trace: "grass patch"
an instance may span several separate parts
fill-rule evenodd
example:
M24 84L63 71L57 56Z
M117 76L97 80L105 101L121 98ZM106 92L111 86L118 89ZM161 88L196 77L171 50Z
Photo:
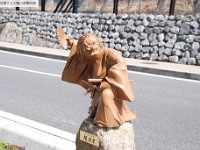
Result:
M9 145L9 144L4 142L0 140L0 150L26 150L24 149L26 148L15 145Z
M1 141L0 142L0 150L4 150L7 146L7 144Z

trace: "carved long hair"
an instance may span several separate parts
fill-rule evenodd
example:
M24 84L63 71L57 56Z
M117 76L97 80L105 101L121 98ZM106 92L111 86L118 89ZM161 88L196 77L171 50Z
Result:
M77 54L79 58L80 59L85 62L90 61L85 58L83 53L84 49L84 45L86 38L91 37L95 38L95 39L98 43L99 44L99 48L103 49L103 45L99 39L94 34L91 33L85 34L80 37L77 44Z

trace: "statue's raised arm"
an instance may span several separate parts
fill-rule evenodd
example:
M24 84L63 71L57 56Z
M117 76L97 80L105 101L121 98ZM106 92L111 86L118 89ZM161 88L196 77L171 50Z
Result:
M72 46L73 44L73 40L70 39L69 36L64 33L62 29L58 28L57 27L57 32L56 32L58 40L61 45L64 49L67 49L67 46Z

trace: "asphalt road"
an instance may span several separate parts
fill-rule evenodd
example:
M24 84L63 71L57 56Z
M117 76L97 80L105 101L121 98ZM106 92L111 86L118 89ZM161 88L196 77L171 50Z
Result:
M0 51L0 110L1 110L46 124L74 134L76 134L81 123L88 115L87 112L90 102L89 96L83 97L84 89L78 86L61 81L60 76L65 63L64 61L59 61L48 59L33 57ZM137 119L133 123L135 131L136 150L200 150L200 81L185 80L145 74L133 72L129 72L129 78L135 80L132 87L136 98L134 102L128 104L131 110L137 115Z

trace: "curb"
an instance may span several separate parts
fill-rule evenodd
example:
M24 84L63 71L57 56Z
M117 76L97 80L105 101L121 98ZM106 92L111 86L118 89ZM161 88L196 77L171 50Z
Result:
M126 61L128 62L127 65L128 70L132 71L148 73L152 74L168 76L173 77L188 79L196 80L200 81L200 67L198 66L191 66L187 65L175 64L167 62L161 62L155 61L152 63L152 61L148 61L144 60L143 61L143 63L139 62L142 61L142 60L138 60L125 58ZM42 57L48 58L61 60L65 60L66 61L68 57L70 51L66 50L61 50L48 48L31 46L24 45L18 44L16 44L21 46L22 47L20 48L2 46L1 42L0 44L0 50L6 51L9 52L13 52L18 53L25 54ZM173 69L173 67L169 68L168 66L168 69L160 67L157 67L151 64L157 64L157 63L161 63L161 66L163 63L166 67L166 64L170 66L176 66L176 69ZM180 67L184 67L188 69L187 71L182 71L181 69L175 70ZM187 68L193 68L192 70ZM143 65L145 64L150 64L148 65ZM35 50L38 49L40 50Z
M127 65L128 69L129 70L138 72L151 73L149 74L162 75L167 76L180 78L187 79L195 80L200 81L200 74L191 73L183 72L174 71L170 70L166 70L151 68L144 67L140 67L132 65ZM200 70L200 67L199 68Z
M77 137L73 134L54 128L25 118L21 117L2 111L0 111L0 139L8 143L21 146L28 150L64 150L68 149L71 150L75 150L75 139Z
M35 56L43 57L48 58L62 60L67 60L68 56L68 54L64 55L61 55L54 53L51 54L47 52L31 51L28 49L22 49L12 48L0 46L0 50L6 51L9 52L13 52L17 53L30 55ZM59 50L62 51L64 50Z

